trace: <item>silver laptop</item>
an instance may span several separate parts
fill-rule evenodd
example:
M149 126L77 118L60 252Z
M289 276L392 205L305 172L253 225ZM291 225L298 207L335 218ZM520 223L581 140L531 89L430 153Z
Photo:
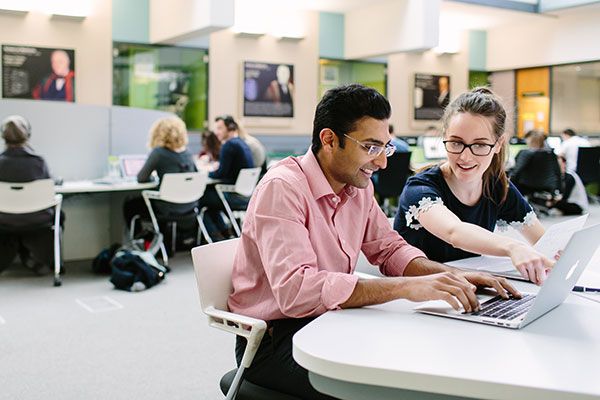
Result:
M576 217L553 225L547 229L542 237L537 242L534 247L537 251L549 258L552 260L559 250L563 250L574 233L582 228L585 224L588 218L588 214L582 216ZM487 272L496 275L518 280L528 281L528 279L522 276L515 268L510 258L506 257L484 256L475 257L444 263L457 268L475 270L482 272Z
M425 158L429 160L436 160L443 159L447 158L447 153L444 146L442 137L436 136L423 136L422 139L423 153Z
M480 297L480 312L462 313L451 308L447 303L440 301L430 301L414 309L418 312L446 317L516 329L520 329L563 303L598 248L600 240L600 224L573 233L560 259L556 263L545 282L537 294L523 293L523 299L512 298L505 300L498 296L494 297L488 296Z

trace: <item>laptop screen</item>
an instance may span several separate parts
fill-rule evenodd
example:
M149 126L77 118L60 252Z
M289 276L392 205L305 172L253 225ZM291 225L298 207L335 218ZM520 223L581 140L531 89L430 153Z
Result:
M424 157L427 159L442 159L448 157L441 137L435 136L424 136L422 141L423 147Z
M122 178L128 178L137 177L138 173L144 165L148 155L120 155L119 159Z

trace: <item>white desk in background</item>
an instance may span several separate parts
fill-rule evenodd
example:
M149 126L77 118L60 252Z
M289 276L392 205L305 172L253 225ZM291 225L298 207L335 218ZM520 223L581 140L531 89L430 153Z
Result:
M297 333L293 340L293 356L298 363L309 371L311 382L316 389L342 399L456 399L461 398L549 400L582 399L600 399L600 304L571 294L562 305L520 330L515 330L421 314L412 311L416 304L402 300L370 307L329 312L319 317ZM536 291L535 285L523 282L512 282L521 290Z
M133 181L116 181L112 183L105 182L99 183L93 180L82 180L78 181L66 181L61 185L56 185L56 192L64 194L95 193L125 191L135 191L139 190L152 189L158 186L157 182L140 183Z

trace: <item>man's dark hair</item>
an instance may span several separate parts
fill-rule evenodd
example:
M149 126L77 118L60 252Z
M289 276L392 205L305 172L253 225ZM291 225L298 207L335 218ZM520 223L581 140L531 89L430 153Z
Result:
M312 152L316 155L321 147L320 134L321 130L327 128L331 129L338 137L341 149L345 144L345 139L344 135L354 130L358 121L365 117L369 117L379 120L389 119L391 114L391 108L387 99L377 91L359 84L351 84L337 87L327 91L317 106L313 123Z
M239 126L235 120L231 115L221 115L223 116L218 116L215 118L215 122L222 121L226 127L228 131L235 131L239 130Z
M570 137L575 136L578 134L572 129L568 128L563 131L563 134L570 136Z

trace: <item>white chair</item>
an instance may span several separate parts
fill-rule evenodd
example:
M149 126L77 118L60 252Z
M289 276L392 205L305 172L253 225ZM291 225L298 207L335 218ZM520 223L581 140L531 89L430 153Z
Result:
M26 214L44 210L53 207L55 208L55 214L53 226L54 236L54 286L60 286L62 282L60 275L61 263L60 240L61 233L60 224L60 214L62 203L62 195L55 193L54 183L52 179L43 179L25 183L16 183L0 182L0 212L10 214Z
M205 170L200 172L180 173L173 173L163 174L159 191L149 190L143 190L142 195L150 215L151 221L155 232L161 234L157 217L153 209L151 200L158 200L171 203L182 204L196 202L202 197L205 191L208 179L208 174ZM195 216L198 223L197 244L201 239L202 234L208 242L213 243L209 235L196 207L194 210ZM161 252L164 266L168 266L168 257L164 243L161 241L159 247ZM172 240L174 244L176 236L176 223L173 223L172 234ZM131 229L131 234L135 230Z
M241 169L236 180L235 185L231 185L219 184L215 185L215 189L219 196L223 204L228 217L238 237L241 235L241 229L233 212L241 213L245 212L246 206L240 209L232 208L226 199L225 193L234 193L246 197L250 197L255 189L260 176L261 170L260 166L255 168L249 168Z
M236 238L205 245L192 249L192 256L200 298L202 310L208 317L210 326L247 338L247 343L240 366L237 370L226 395L226 399L234 399L238 392L245 398L268 399L291 399L292 397L246 382L242 385L242 376L246 368L250 367L267 328L266 321L230 312L227 305L228 296L232 291L232 284L231 277L236 250L240 239ZM231 371L223 377L223 379L234 372Z

